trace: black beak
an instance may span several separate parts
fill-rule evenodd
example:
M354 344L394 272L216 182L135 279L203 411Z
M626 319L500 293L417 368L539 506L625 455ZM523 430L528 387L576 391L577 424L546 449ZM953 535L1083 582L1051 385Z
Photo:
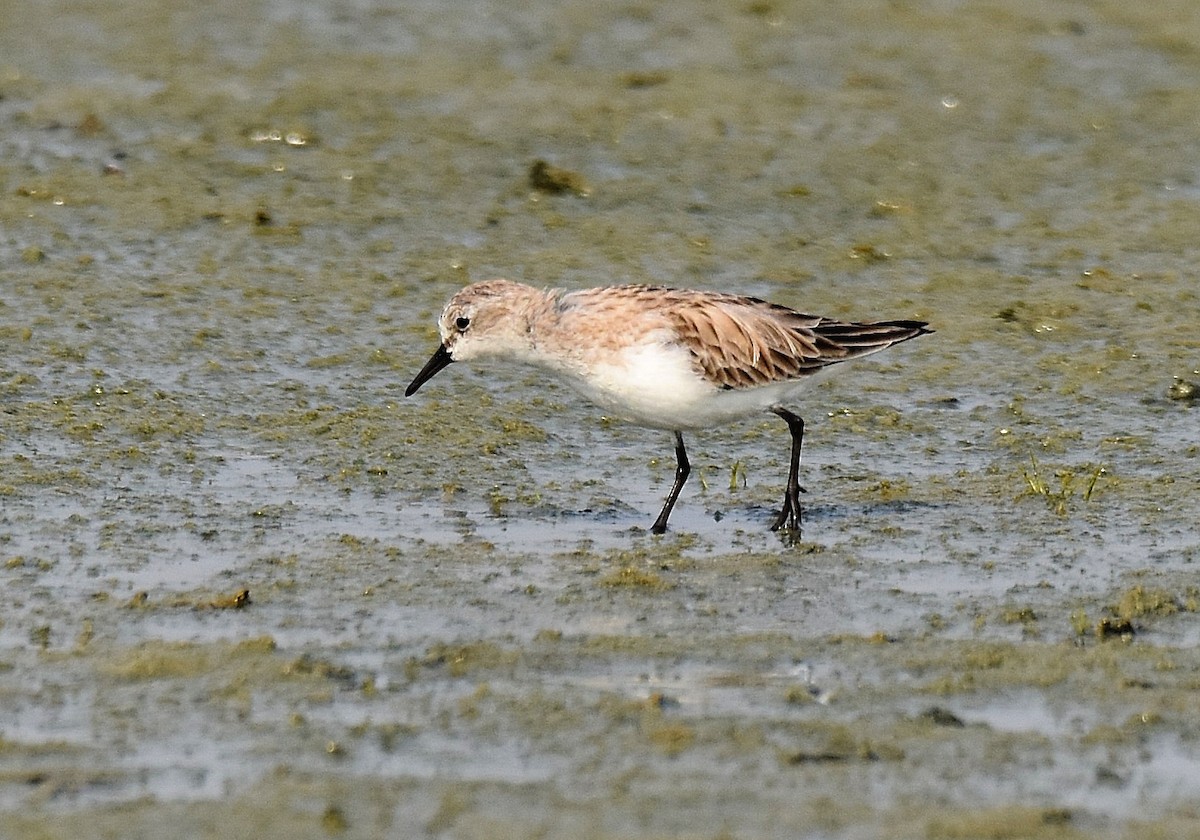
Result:
M405 391L405 397L413 395L423 384L444 368L453 362L452 356L442 344L420 371Z

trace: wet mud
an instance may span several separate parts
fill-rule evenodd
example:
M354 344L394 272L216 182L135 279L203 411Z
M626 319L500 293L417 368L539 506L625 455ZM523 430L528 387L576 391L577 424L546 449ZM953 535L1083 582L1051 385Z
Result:
M1200 18L1190 3L869 3L477 4L468 12L438 4L34 2L0 4L0 836L227 837L1200 837L1200 597L1197 243ZM688 437L694 473L662 538L647 533L675 470L670 435L614 423L529 369L455 365L408 400L402 391L436 344L435 314L457 287L497 274L552 287L641 281L743 292L832 317L927 319L938 332L815 381L805 402L804 534L789 540L768 532L786 477L787 429L771 415Z

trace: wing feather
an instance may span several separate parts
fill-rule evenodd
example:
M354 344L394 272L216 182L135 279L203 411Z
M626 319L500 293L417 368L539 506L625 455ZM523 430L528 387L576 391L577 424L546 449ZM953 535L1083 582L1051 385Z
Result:
M727 389L739 389L798 379L814 374L826 366L879 351L893 344L927 332L924 322L900 321L853 323L808 315L754 298L694 292L684 294L670 309L670 320L680 343L691 352L701 373L716 386Z
M923 321L846 322L806 314L753 297L652 286L629 285L586 289L564 294L558 300L559 314L565 319L586 312L589 320L604 321L604 329L595 329L593 338L616 347L630 343L631 334L646 335L662 329L691 354L699 374L715 386L724 389L744 389L807 377L832 364L873 353L891 345L930 332Z

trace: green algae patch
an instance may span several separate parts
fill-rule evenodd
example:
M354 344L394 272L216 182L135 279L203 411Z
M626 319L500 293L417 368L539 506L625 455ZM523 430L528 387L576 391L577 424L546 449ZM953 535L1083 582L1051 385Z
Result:
M25 742L0 736L0 758L18 756L26 759L50 756L62 756L71 757L84 754L88 751L80 745L60 740L49 740L34 742ZM11 771L14 778L20 779L21 771ZM28 773L37 771L25 771Z
M1120 681L1122 674L1154 666L1161 658L1161 653L1153 648L1135 649L1124 654L1107 645L1082 646L1070 643L1043 643L1037 642L1005 643L965 642L948 647L940 643L923 647L923 654L917 655L911 650L905 658L906 667L916 675L928 674L930 678L924 685L924 691L940 695L994 691L1019 687L1044 689L1062 685L1112 684Z
M480 641L466 644L440 643L431 646L419 662L422 668L444 670L449 676L457 678L464 677L476 672L499 668L510 669L520 658L520 650L502 647L492 642Z
M403 837L1069 837L1197 837L1195 561L1196 252L1194 179L1151 149L1195 159L1195 24L1173 4L957 4L954 16L903 3L749 4L486 4L467 17L449 4L354 3L268 15L252 4L59 3L50 27L41 4L6 3L0 35L0 225L0 396L0 570L5 588L0 657L0 836L47 838L106 836ZM645 534L674 468L666 437L603 419L571 390L518 366L455 366L409 400L402 392L436 344L435 316L453 290L497 273L543 286L655 283L750 293L825 316L929 319L937 333L814 382L797 406L806 416L804 543L781 541L767 531L781 490L787 436L773 417L695 435L696 470L665 538Z
M128 609L176 609L183 608L197 610L238 610L246 608L253 603L249 589L242 588L228 593L177 593L165 596L161 595L151 596L149 592L143 590L135 593L125 605Z
M1197 596L1194 590L1187 596L1187 600L1183 601L1164 589L1149 587L1140 584L1122 593L1118 601L1109 608L1116 617L1129 621L1139 618L1169 616L1186 609L1192 612L1196 610Z
M876 733L865 738L860 727L832 723L805 726L792 735L793 739L803 742L803 746L794 746L780 751L779 760L786 765L817 765L840 764L855 762L902 761L905 756L904 748L888 734Z
M694 728L686 723L656 721L643 724L643 735L649 742L669 757L676 757L693 745L696 740L696 734Z
M1026 489L1026 494L1044 499L1051 509L1060 516L1066 516L1073 503L1089 503L1097 491L1103 487L1102 479L1111 479L1111 475L1105 465L1087 464L1052 468L1040 463L1031 455L1029 468L1022 471Z
M1182 614L1191 614L1200 611L1200 590L1191 585L1186 585L1175 591L1168 587L1139 583L1118 593L1103 607L1101 616L1093 623L1084 607L1078 607L1070 613L1069 620L1072 630L1080 637L1091 635L1098 639L1121 639L1128 640L1141 633L1149 631L1158 621Z
M976 812L964 812L935 817L928 822L925 836L930 840L1056 840L1072 840L1094 836L1091 831L1073 826L1074 816L1070 809L1009 806Z
M147 643L137 650L121 657L105 666L104 670L111 676L127 680L147 680L193 676L210 673L214 668L215 654L204 646L186 643L164 644Z
M671 588L674 584L667 581L660 575L655 572L639 568L632 565L626 565L601 577L598 582L602 586L613 588L630 588L654 591L659 591Z
M181 642L148 642L128 651L118 653L98 663L98 670L105 675L122 680L138 681L185 678L209 675L233 666L240 668L250 667L267 659L273 658L274 642L269 636L232 643L205 644Z

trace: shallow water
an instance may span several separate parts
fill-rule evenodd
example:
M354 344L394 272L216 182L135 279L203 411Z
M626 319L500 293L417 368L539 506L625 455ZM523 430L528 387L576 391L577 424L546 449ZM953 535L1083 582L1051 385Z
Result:
M468 14L440 3L101 3L40 0L0 5L0 554L0 834L7 836L194 836L699 837L1200 836L1195 685L1200 668L1197 407L1174 383L1200 381L1196 239L1200 17L1189 3L872 3L476 4ZM531 370L454 365L407 400L402 391L436 344L435 315L457 287L496 274L554 286L649 282L738 291L840 318L925 318L937 332L816 381L805 404L805 534L792 543L766 530L782 492L788 435L774 416L688 437L694 472L662 539L646 533L674 473L670 435L613 424ZM538 158L578 174L587 194L542 192L528 178Z

